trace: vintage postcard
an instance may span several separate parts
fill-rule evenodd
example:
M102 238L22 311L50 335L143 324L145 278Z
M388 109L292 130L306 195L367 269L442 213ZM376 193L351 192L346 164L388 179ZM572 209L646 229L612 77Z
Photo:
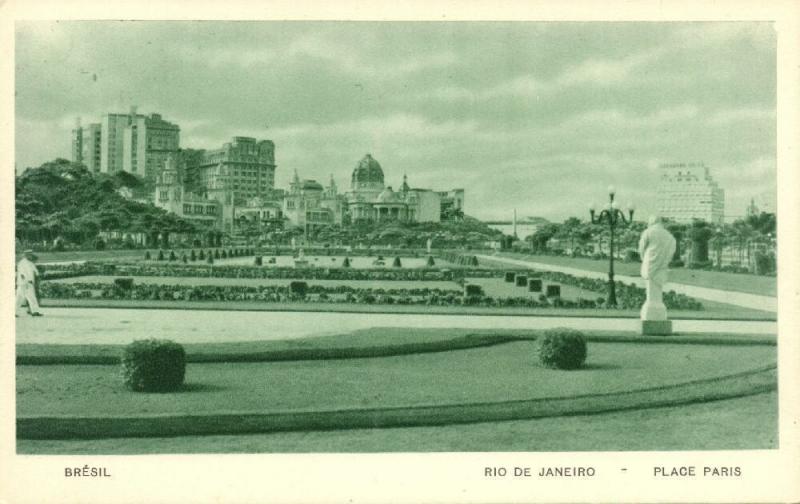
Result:
M640 3L574 4L461 2L401 7L385 3L327 5L165 3L161 13L153 5L88 2L3 5L3 191L3 416L0 502L785 502L799 499L797 255L798 7L778 0L761 5Z

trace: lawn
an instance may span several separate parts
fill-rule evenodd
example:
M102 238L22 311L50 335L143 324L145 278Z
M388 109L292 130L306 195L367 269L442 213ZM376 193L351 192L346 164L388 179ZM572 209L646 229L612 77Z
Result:
M166 394L134 394L122 388L118 366L82 365L17 366L17 415L112 415L166 413L180 414L235 411L279 411L469 403L615 392L686 382L691 380L726 375L775 363L774 346L736 346L612 343L591 342L587 367L579 371L569 372L544 369L536 363L536 342L518 341L499 345L458 351L377 358L226 364L191 364L187 365L186 392Z
M701 270L694 270L683 268L672 268L669 273L669 281L682 284L768 296L777 296L777 282L775 277ZM532 255L513 253L504 253L500 255L516 259L574 268L603 273L608 272L608 260L597 260L586 258L575 258L560 256ZM640 263L615 261L615 272L620 275L635 276L640 276Z
M192 436L163 438L126 438L83 440L17 440L17 452L21 454L136 454L159 453L228 453L399 452L596 451L718 450L773 449L778 447L778 424L777 393L763 393L757 395L699 404L592 415L440 426L273 433L268 434Z

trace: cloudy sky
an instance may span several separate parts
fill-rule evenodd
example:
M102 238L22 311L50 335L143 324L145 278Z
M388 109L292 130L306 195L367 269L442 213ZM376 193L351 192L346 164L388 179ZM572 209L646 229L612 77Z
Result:
M776 109L775 33L767 23L577 23L165 22L18 22L16 42L16 170L70 155L70 132L76 117L96 123L104 112L124 112L135 103L141 113L157 112L180 125L182 147L214 148L236 135L273 139L276 144L276 186L285 187L296 168L301 177L327 181L332 173L340 187L347 187L353 166L367 152L383 165L387 185L399 186L405 172L412 186L440 189L464 187L468 214L483 218L509 218L511 212L560 220L571 215L583 217L590 202L603 202L608 184L614 184L623 203L631 201L644 216L653 210L659 162L703 161L726 192L726 214L741 215L751 197L775 193Z

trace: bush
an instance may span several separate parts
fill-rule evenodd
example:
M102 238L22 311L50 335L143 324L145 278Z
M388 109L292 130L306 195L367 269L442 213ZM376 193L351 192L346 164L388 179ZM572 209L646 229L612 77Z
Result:
M292 281L289 286L290 286L290 292L301 297L305 297L308 290L308 284L303 281Z
M517 274L515 277L515 285L518 286L527 286L528 284L528 279L527 275L523 274Z
M114 278L114 286L122 290L131 290L134 283L134 279L129 277L122 278Z
M351 264L349 257L345 257L343 261L342 266L344 268L348 268L352 265Z
M254 265L257 266L262 266L263 264L263 260L262 256L255 256L254 261Z
M149 251L146 251L144 257L145 260L151 260L151 255Z
M641 262L641 259L639 254L638 251L632 250L627 250L625 254L625 261L628 262Z
M402 267L401 258L398 256L394 258L393 263L393 267L398 267L396 268Z
M181 260L184 264L188 263L188 258L185 252L181 256Z
M515 279L516 273L512 271L508 272L506 272L504 278L505 282L509 282L510 283L515 281Z
M221 258L226 259L228 258L228 254L226 250L224 249L223 249L221 254Z
M559 297L561 296L560 285L554 284L550 285L547 285L546 290L546 295L548 298L551 297Z
M221 255L219 249L216 249L214 254L214 258L216 259L220 259L221 257Z
M470 297L481 297L484 293L482 287L479 285L472 284L468 284L464 286L464 292L465 296Z
M104 250L106 247L106 243L103 239L98 237L94 242L94 246L95 250Z
M587 347L585 339L581 332L573 329L565 328L558 328L545 331L539 346L539 358L542 364L550 368L570 370L579 368L584 364L587 354Z
M157 258L158 261L163 261L165 258L163 251L164 250L159 250L159 252Z
M169 254L169 261L175 261L177 258L175 252L171 250Z
M207 257L207 262L208 264L212 264L214 263L214 259L213 255L209 252L208 256Z
M205 260L205 254L203 250L200 250L199 255L199 259L201 260Z
M428 267L433 267L435 266L435 262L432 256L429 255L427 258L426 265Z
M165 392L177 390L184 382L186 362L185 351L181 345L169 340L146 339L144 340L137 340L125 347L122 358L122 375L125 386L133 391L150 392Z
M530 278L528 282L529 291L532 292L541 292L542 290L543 284L541 279L539 278Z

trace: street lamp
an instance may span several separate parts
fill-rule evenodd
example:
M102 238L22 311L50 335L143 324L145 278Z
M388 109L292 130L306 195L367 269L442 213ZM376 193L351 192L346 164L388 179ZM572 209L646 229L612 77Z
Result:
M629 204L627 208L628 214L627 220L624 213L619 209L619 205L615 200L615 188L610 185L608 189L609 199L608 207L602 209L598 214L594 204L590 208L591 224L608 224L610 233L609 258L609 268L608 277L609 277L607 306L617 307L614 277L614 238L617 225L626 225L633 221L634 208Z

